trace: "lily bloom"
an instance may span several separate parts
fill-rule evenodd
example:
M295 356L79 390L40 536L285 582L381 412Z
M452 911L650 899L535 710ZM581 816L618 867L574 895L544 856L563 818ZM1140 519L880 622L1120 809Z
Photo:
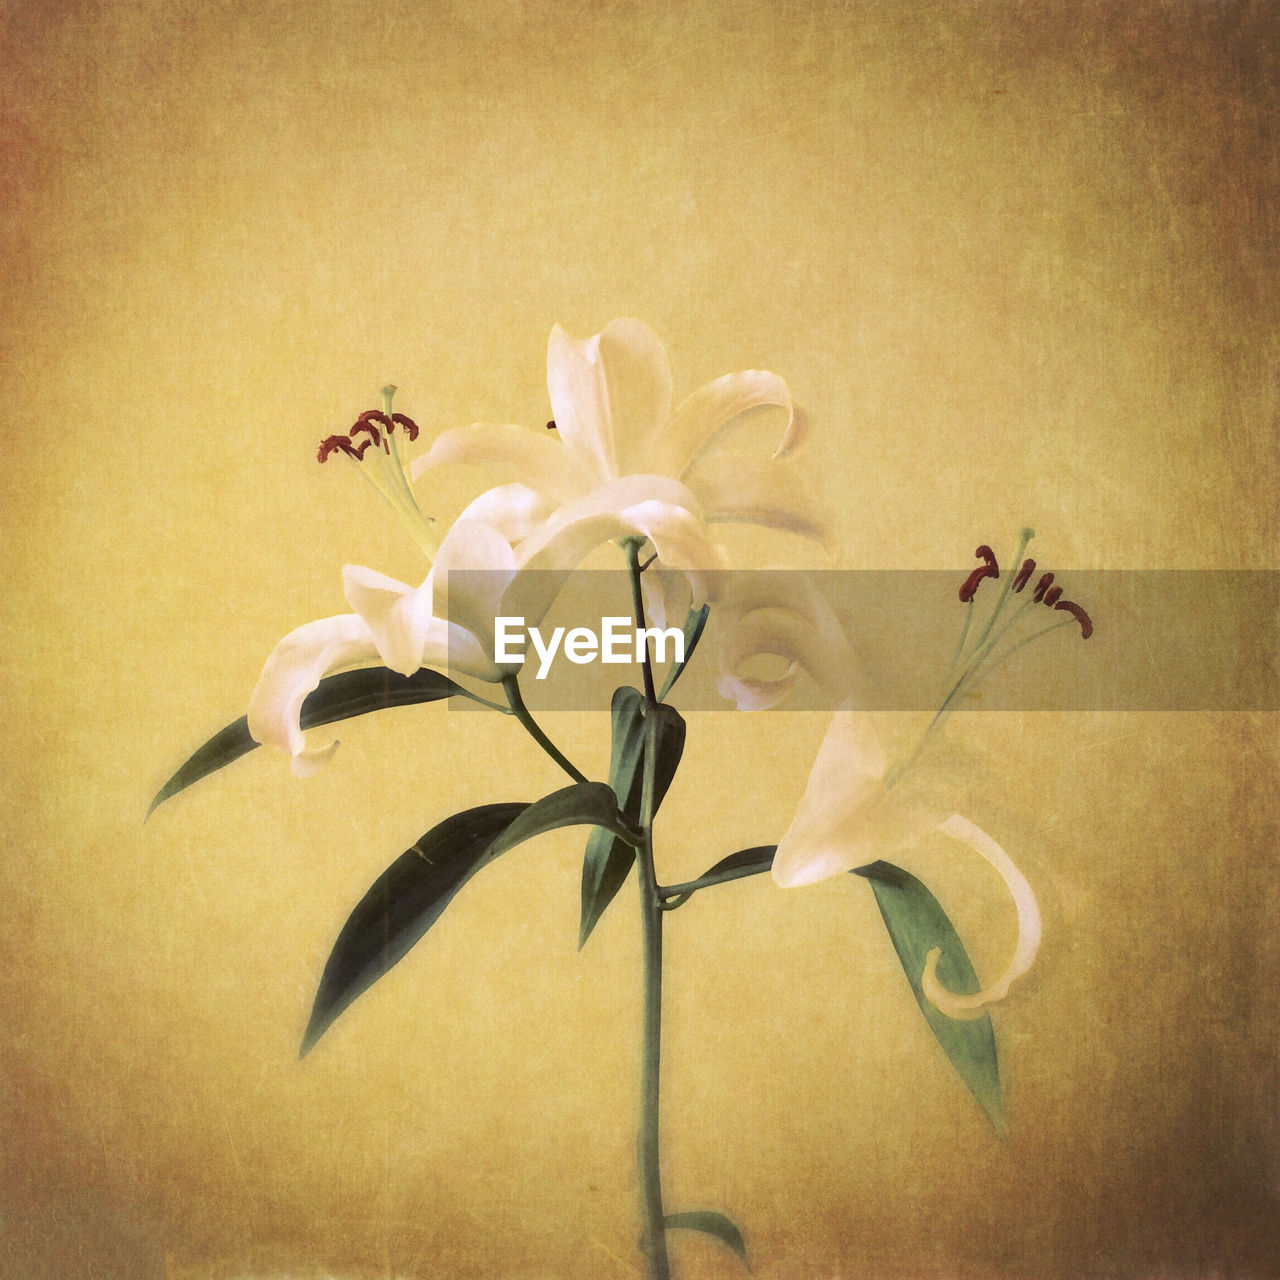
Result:
M501 610L501 598L517 570L511 544L494 528L478 520L461 518L451 527L424 582L415 588L362 566L346 565L343 570L345 595L354 612L308 622L286 635L270 654L248 704L248 728L256 742L278 746L291 756L293 772L301 777L316 772L332 755L338 742L308 747L300 722L302 704L324 676L340 669L380 663L406 677L425 665L459 672L494 683L519 667L495 664L492 637L493 619ZM465 574L449 589L450 570L486 570Z
M511 542L528 538L540 524L522 491L498 489L482 495L468 506L443 538L415 502L396 437L416 438L419 430L413 420L391 410L395 387L383 387L384 410L363 412L347 434L330 436L319 445L318 462L345 455L382 495L433 566L417 588L362 566L346 565L343 570L345 595L354 612L308 622L286 635L270 654L250 699L247 718L250 735L259 743L277 746L289 754L296 775L312 774L328 760L338 743L309 747L300 724L301 705L325 675L342 669L380 663L406 677L424 666L444 668L489 682L498 682L520 666L494 662L493 624L519 566ZM450 581L451 571L468 571Z
M358 565L343 568L345 595L354 612L310 622L286 635L270 656L249 702L250 735L288 751L296 774L312 773L331 756L335 743L309 748L300 725L301 704L327 673L378 662L404 675L430 665L496 683L519 667L494 662L493 631L496 616L516 613L535 625L550 607L562 578L599 544L618 537L642 535L665 566L683 573L698 601L710 591L707 573L726 567L723 550L711 542L698 501L684 483L669 474L610 473L603 460L613 455L613 431L639 430L647 414L667 419L671 382L660 344L642 324L622 321L588 343L577 343L556 329L549 362L553 405L564 421L565 443L514 428L476 426L445 435L415 467L417 474L443 460L482 461L489 457L531 483L507 483L485 491L470 504L443 538L416 502L398 438L417 439L417 424L391 409L394 386L383 389L384 409L364 412L349 431L321 442L318 461L342 455L360 467L434 566L420 586L413 587ZM788 409L790 434L795 420L784 384L770 374L747 374L720 381L672 418L660 444L670 467L698 452L717 419L731 420L755 405L778 402ZM772 488L743 490L749 503L789 493L794 480L776 478ZM600 462L595 483L587 481L591 457ZM454 570L469 571L448 586ZM632 417L615 407L633 407Z
M813 588L788 574L783 591L758 574L743 594L728 590L720 611L730 619L720 647L720 691L742 710L772 707L784 698L800 668L817 680L837 706L815 760L803 796L775 852L771 873L781 888L809 884L904 851L939 832L967 846L991 866L1005 883L1017 913L1018 937L1012 957L999 978L974 994L959 994L944 987L936 976L940 950L929 951L922 979L923 992L939 1011L959 1020L980 1017L987 1005L1006 997L1012 983L1029 969L1040 946L1042 927L1037 901L1028 881L996 840L949 805L945 781L931 774L918 748L891 764L870 714L856 710L858 678L856 658L829 606ZM785 663L782 674L766 679L749 674L750 665L763 655ZM936 716L925 736L941 721Z
M922 980L924 994L943 1014L960 1019L980 1017L986 1006L1006 997L1013 982L1028 971L1039 949L1042 927L1038 906L1032 887L1002 847L989 834L963 815L950 811L938 787L919 775L892 771L869 715L844 707L835 713L816 757L805 792L789 826L777 846L771 874L782 888L809 884L883 858L890 859L938 831L975 851L1001 876L1016 908L1019 934L1014 953L999 978L975 994L958 994L942 986L936 974L941 952L936 947L928 953Z
M573 339L557 324L548 343L548 389L553 418L543 430L482 422L445 431L409 468L413 481L448 463L468 463L489 471L511 494L521 489L526 510L546 522L522 557L548 567L571 568L597 544L638 534L649 537L663 565L685 571L699 601L707 587L701 571L726 567L724 551L711 542L708 524L743 521L821 539L826 536L794 474L782 459L800 442L804 425L783 379L757 369L727 375L703 386L672 410L672 378L665 350L653 331L636 319L617 319L588 340ZM770 459L728 455L715 446L722 432L749 411L772 406L787 414L782 436Z

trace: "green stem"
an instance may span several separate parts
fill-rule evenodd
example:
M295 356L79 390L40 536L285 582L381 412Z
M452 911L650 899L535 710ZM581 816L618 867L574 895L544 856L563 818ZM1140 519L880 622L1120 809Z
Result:
M513 674L505 677L502 682L512 712L533 738L562 769L577 782L587 782L587 778L555 745L537 723L525 704L519 686L517 676Z
M639 549L643 539L629 538L626 542L626 549L630 573L634 614L637 628L641 630L645 630L645 620L640 576L644 567L639 564ZM644 649L643 668L644 692L649 706L658 702L654 684L648 638L646 637Z
M508 716L514 714L510 705L504 705L486 698L460 686L455 696L462 696L474 702Z
M642 1226L641 1242L651 1280L669 1280L670 1270L666 1242L661 1183L659 1117L660 1113L661 1006L662 986L662 901L656 880L652 831L655 802L658 737L656 716L646 713L641 802L642 842L636 853L641 914L643 978L642 1045L640 1121L637 1137L637 1154ZM624 543L628 560L636 627L645 628L639 554L642 539L632 537ZM657 706L648 641L642 662L647 711Z
M642 1245L648 1264L650 1280L669 1280L670 1270L666 1244L661 1183L659 1121L662 969L662 906L655 874L652 837L658 725L653 717L647 718L641 813L644 839L637 853L643 944L643 1048L641 1082L641 1113L637 1147L642 1219Z

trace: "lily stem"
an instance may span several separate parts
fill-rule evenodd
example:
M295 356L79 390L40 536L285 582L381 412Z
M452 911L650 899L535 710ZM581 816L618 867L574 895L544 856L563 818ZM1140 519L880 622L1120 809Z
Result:
M637 1147L642 1219L642 1245L648 1264L650 1280L669 1280L670 1270L666 1241L661 1182L659 1121L662 975L662 904L655 874L652 837L657 745L657 719L649 717L646 723L641 814L644 840L637 852L643 942L643 1051L641 1081L641 1113Z
M587 777L559 750L537 723L525 704L519 686L517 676L513 674L504 677L502 683L508 699L510 709L531 736L543 749L571 778L580 783L588 781Z
M504 715L511 716L513 712L511 707L486 698L459 686L456 696L462 696L478 704L494 710Z
M641 1244L648 1266L649 1280L669 1280L670 1273L662 1195L660 1159L660 1088L663 903L655 872L652 829L655 807L658 726L655 714L645 714L641 808L642 842L636 853L641 914L643 983L641 1094L637 1150L642 1229ZM636 628L645 628L639 552L643 539L630 537L625 544L630 573ZM642 667L647 710L651 711L657 704L647 639Z
M634 615L637 628L642 631L646 628L640 576L646 566L642 566L639 561L639 551L642 539L632 537L626 540L626 549L630 574ZM654 684L648 638L646 635L644 648L643 667L644 692L649 705L655 705L658 700Z

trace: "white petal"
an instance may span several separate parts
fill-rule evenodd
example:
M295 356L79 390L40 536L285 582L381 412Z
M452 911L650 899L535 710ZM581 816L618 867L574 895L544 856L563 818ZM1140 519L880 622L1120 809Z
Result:
M792 689L797 668L795 664L790 664L781 676L768 679L757 676L743 676L723 671L717 678L717 689L721 696L734 703L738 710L751 712L771 709L783 702Z
M525 485L510 484L485 491L472 501L458 516L457 523L473 521L488 525L502 535L512 546L531 537L553 513L555 504Z
M501 667L494 663L491 625L488 641L482 639L465 627L432 617L424 637L421 665L435 668L453 675L464 674L489 682L499 682L508 671L518 670L519 664L509 667Z
M367 626L359 615L341 615L305 624L286 635L269 656L250 699L247 715L249 732L256 742L277 746L291 755L293 772L301 776L313 773L328 759L337 745L336 741L324 747L307 749L299 720L303 701L329 671L378 660L379 655Z
M659 559L670 568L682 571L688 580L692 607L699 607L718 594L717 577L724 574L730 565L724 547L712 543L704 521L686 507L663 502L655 499L626 508L618 514L624 531L643 534L650 540Z
M682 627L692 606L689 584L685 575L662 564L660 560L656 560L643 573L641 584L646 618L649 625L664 628L677 625Z
M654 442L655 452L649 469L680 477L719 433L748 411L763 407L779 407L787 413L787 419L780 442L772 456L782 458L797 446L803 434L803 417L792 401L789 389L783 379L767 371L749 370L723 376L695 391L679 405Z
M599 480L607 480L638 467L652 439L670 412L671 376L666 354L654 332L638 320L621 319L611 322L601 333L585 341L572 338L558 325L553 328L548 345L548 388L553 414L560 437L577 458L588 464Z
M1042 927L1037 901L1030 885L1002 847L987 833L963 816L954 814L941 824L939 830L966 844L982 856L1004 880L1011 894L1017 912L1019 935L1013 958L1001 977L988 987L974 994L963 995L952 992L942 986L937 977L937 965L942 951L936 947L928 952L922 978L922 987L925 995L941 1012L953 1018L967 1020L982 1016L986 1006L1006 997L1012 983L1031 967L1040 946Z
M817 509L815 501L785 461L736 457L714 452L705 456L685 475L685 482L697 498L709 523L746 523L789 531L822 543L830 554L835 550L832 535Z
M772 868L774 882L786 888L815 882L883 856L878 837L886 827L884 809L894 806L882 782L886 761L880 740L867 716L846 709L835 713L820 748L803 795L790 826L778 844Z
M802 667L817 684L829 707L846 703L859 685L858 669L847 641L837 624L829 631L817 629L803 614L789 608L763 607L738 615L722 609L718 656L722 674L731 679L749 678L751 664L760 657L769 656L783 659L793 668Z
M661 516L682 513L690 526L701 530L703 535L695 553L701 563L721 565L723 556L708 552L710 545L695 497L683 484L666 476L642 475L626 476L599 486L581 498L558 509L547 523L520 547L520 562L526 567L567 569L575 567L592 549L614 539L649 531L639 526L638 521L661 523ZM667 567L682 569L686 567L656 550Z
M504 597L516 573L516 556L509 542L495 529L478 521L461 519L449 529L430 576L432 614L470 635L487 658L477 665L477 659L460 635L453 635L456 652L451 650L449 665L491 681L500 680L505 672L492 662L495 617L505 612Z
M413 461L410 467L411 479L416 482L428 471L452 463L465 463L484 469L502 484L519 482L554 500L565 500L589 485L590 473L582 473L573 453L553 432L508 425L476 423L443 432L433 443L428 451Z
M510 590L507 605L510 612L524 617L529 624L537 626L570 572L596 547L637 533L650 539L664 564L687 575L697 604L715 594L715 572L725 569L728 561L722 548L712 543L692 494L677 481L661 476L631 475L598 487L585 497L560 509L546 525L518 549L522 572Z
M407 677L422 666L422 649L432 614L431 577L416 588L362 566L347 565L343 567L344 592L348 601L366 623L382 661L391 669Z
M744 710L743 696L756 707L772 705L783 696L794 679L794 672L764 683L749 677L749 665L759 655L772 655L804 669L814 679L830 706L850 704L861 684L858 662L836 615L808 575L794 572L764 573L735 574L722 596L718 610L718 658L726 689Z

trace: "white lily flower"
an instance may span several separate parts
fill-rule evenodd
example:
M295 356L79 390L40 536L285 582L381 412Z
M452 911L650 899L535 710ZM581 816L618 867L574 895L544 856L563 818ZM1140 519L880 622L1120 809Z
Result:
M778 844L772 868L774 881L784 888L812 883L895 854L938 830L978 853L1002 878L1016 909L1019 936L1011 959L997 980L975 994L959 994L946 989L937 978L938 948L929 951L922 979L924 994L943 1013L959 1020L980 1017L987 1006L1007 996L1011 984L1031 967L1040 945L1042 925L1034 890L1003 848L987 833L969 819L940 804L937 795L930 796L910 773L894 778L868 715L846 708L835 713L816 758L806 789L789 827Z
M384 410L363 412L347 434L328 437L319 448L320 463L338 452L351 459L380 493L433 564L421 586L414 587L362 566L346 565L343 570L345 595L354 612L310 622L285 635L270 655L250 699L247 718L250 734L258 743L276 745L290 755L295 774L313 774L332 754L337 742L309 747L299 721L303 702L328 673L378 662L406 677L425 665L445 669L497 683L519 666L494 662L493 623L518 567L511 542L529 537L542 523L533 491L515 485L483 494L464 511L441 542L432 522L416 505L397 443L397 433L415 440L418 429L411 419L391 411L395 387L383 387ZM461 576L450 582L451 572L469 570Z
M287 634L270 654L248 704L248 725L251 736L260 743L278 746L291 756L293 772L301 776L314 773L329 759L338 743L309 748L299 722L302 704L324 676L341 669L380 662L406 677L423 666L440 667L495 683L516 668L494 663L493 619L501 610L501 598L516 573L515 555L502 533L464 513L445 538L435 562L423 583L415 588L362 566L343 567L345 594L355 612L309 622ZM452 570L484 570L465 574L450 586L449 575Z
M650 538L664 566L685 570L698 598L708 585L701 572L725 566L724 552L711 543L707 525L719 522L747 522L821 539L826 535L784 459L802 436L802 419L782 378L764 371L729 374L699 389L672 411L672 380L666 353L653 331L638 320L618 319L592 338L578 341L555 325L548 344L548 387L555 433L482 422L444 432L409 469L415 483L431 469L451 463L468 463L486 469L509 488L516 483L535 496L525 506L547 521L534 550L520 557L543 567L572 568L597 544L637 533ZM723 430L752 409L774 406L786 412L786 426L771 460L730 458L712 447Z
M857 661L831 610L815 589L792 574L782 583L756 574L743 591L727 593L729 625L721 646L721 691L742 709L753 710L777 705L789 690L798 668L806 669L837 703L797 810L777 846L771 871L778 886L792 887L813 883L893 855L938 831L974 850L1002 877L1017 911L1018 938L1012 959L998 979L975 994L959 994L946 989L937 978L938 948L929 951L922 979L924 993L940 1012L957 1019L979 1018L988 1005L1002 998L1033 963L1041 938L1041 920L1036 898L1026 879L1000 845L972 821L950 810L941 780L930 777L925 762L910 767L890 765L870 714L856 710ZM766 680L743 673L762 654L787 663L782 675Z

